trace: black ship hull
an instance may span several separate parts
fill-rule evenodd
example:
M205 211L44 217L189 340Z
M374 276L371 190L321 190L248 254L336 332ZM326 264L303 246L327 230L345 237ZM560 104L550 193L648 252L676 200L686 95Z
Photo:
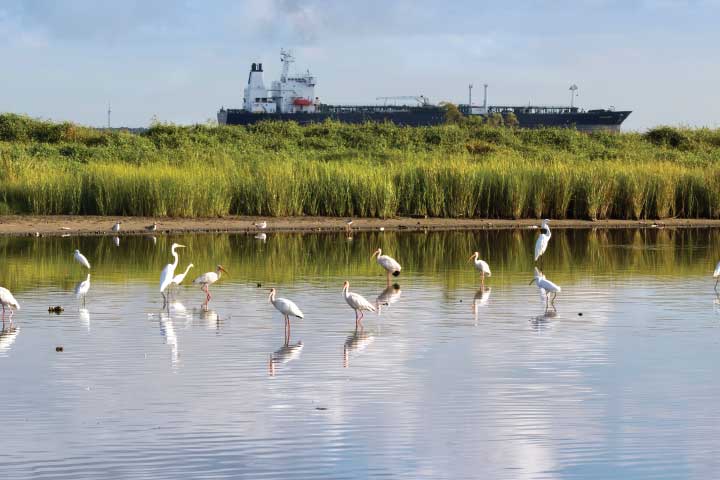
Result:
M252 113L238 109L221 109L218 113L218 123L229 125L249 125L264 121L293 121L303 125L331 120L347 123L358 124L369 122L390 122L404 126L430 126L445 123L444 109L437 107L419 107L405 109L374 107L333 107L332 109L315 113L297 113L291 114L269 113ZM544 112L528 112L516 107L513 112L520 128L538 128L549 127L572 128L582 131L592 131L605 130L618 131L621 125L631 112L627 111L598 110L584 111L573 110ZM507 115L508 111L504 110L498 113Z

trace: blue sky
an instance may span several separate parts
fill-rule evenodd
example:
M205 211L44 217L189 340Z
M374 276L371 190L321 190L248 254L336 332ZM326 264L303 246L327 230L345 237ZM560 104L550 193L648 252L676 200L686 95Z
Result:
M481 1L374 0L356 1L307 0L185 1L6 0L0 4L0 56L3 65L0 110L100 126L106 121L107 102L112 102L114 125L146 126L152 118L181 124L203 122L214 117L219 106L240 106L250 62L264 62L266 83L279 76L279 48L293 48L299 70L308 68L319 77L316 94L327 103L372 103L377 96L425 94L435 101L466 101L468 82L476 84L475 98L480 100L481 83L489 83L490 104L567 104L570 84L580 85L578 103L585 108L612 107L633 110L625 129L641 130L659 124L720 127L720 47L720 0L606 0L485 2Z

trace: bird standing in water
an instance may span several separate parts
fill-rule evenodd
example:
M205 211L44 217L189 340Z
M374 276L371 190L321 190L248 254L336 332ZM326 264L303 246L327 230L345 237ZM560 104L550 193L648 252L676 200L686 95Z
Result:
M391 275L396 277L400 275L401 270L401 266L396 260L391 257L387 255L382 255L382 250L378 248L371 257L371 261L376 255L377 257L376 262L387 271L387 285L390 286L391 284Z
M561 293L561 287L550 281L546 279L544 274L535 267L535 271L534 278L529 284L536 283L538 287L545 296L546 300L546 311L550 304L555 309L554 303L557 293ZM548 299L551 292L553 295L552 300Z
M2 306L2 311L3 319L6 312L6 308L10 308L10 317L12 320L13 309L18 310L20 309L20 305L10 291L4 287L0 287L0 303Z
M282 298L276 298L276 289L272 287L268 299L270 303L272 303L275 308L282 313L285 320L285 332L286 344L289 343L290 335L290 315L301 319L305 318L302 312L294 302L288 299Z
M215 272L209 272L205 273L193 280L193 284L200 285L202 290L206 293L206 304L210 301L212 297L209 291L209 286L213 284L219 280L223 272L227 274L228 272L224 269L222 265L217 265Z
M481 273L481 286L485 287L484 286L484 279L486 274L489 278L491 276L491 272L488 263L483 260L479 258L479 252L475 251L474 254L469 257L468 261L472 260L474 264L476 269Z
M163 297L164 305L167 303L167 298L164 292L169 287L173 280L174 276L174 272L178 264L179 260L178 254L176 251L177 248L185 248L185 246L177 243L173 243L171 247L171 253L174 258L174 262L165 266L161 273L160 280L160 291Z
M345 281L343 285L343 295L347 304L356 311L356 329L362 326L363 311L376 311L376 308L366 299L362 295L355 293L349 291L349 282Z

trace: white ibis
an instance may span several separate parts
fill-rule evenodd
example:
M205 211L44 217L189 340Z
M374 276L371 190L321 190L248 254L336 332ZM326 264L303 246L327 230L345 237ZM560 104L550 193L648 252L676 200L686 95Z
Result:
M90 281L90 274L88 274L86 280L78 283L75 288L75 294L78 299L82 297L83 307L85 304L85 298L91 286Z
M111 230L115 233L119 233L121 228L121 221L117 221L113 226Z
M474 264L476 269L481 273L481 286L485 287L484 286L484 279L486 275L489 277L491 276L491 271L489 266L487 262L479 258L479 252L475 251L469 258L468 261L472 260Z
M297 305L291 300L283 298L276 298L276 288L271 288L268 299L270 303L272 303L275 308L283 314L285 321L286 345L289 341L290 335L290 316L293 316L297 318L303 319L304 315Z
M4 317L6 311L6 307L10 309L10 316L12 319L13 310L20 310L20 305L10 291L4 287L0 287L0 303L2 306L2 313Z
M209 286L213 284L219 280L223 272L228 273L223 267L222 265L217 265L216 270L212 272L208 272L201 275L193 280L193 284L200 285L202 290L206 293L206 302L209 302L212 297L209 291Z
M551 237L551 232L548 224L550 220L545 218L542 222L540 234L536 241L534 253L534 261L536 262L543 255L547 248L549 241Z
M74 260L86 268L89 269L91 268L90 264L86 257L77 249L76 249L74 253Z
M345 281L343 285L343 295L347 304L356 311L356 329L362 325L363 311L376 311L376 308L366 299L361 295L349 291L349 282Z
M396 277L400 275L401 270L401 266L396 260L391 257L387 255L382 255L382 250L378 248L371 257L371 261L376 255L377 257L376 261L379 265L386 270L387 274L387 284L390 285L391 281L390 277L391 275Z
M160 280L160 291L166 304L167 298L165 295L164 291L169 287L173 280L175 270L179 261L178 255L176 251L177 248L185 248L185 246L177 243L173 243L171 247L171 253L174 258L174 262L165 266L161 273Z
M545 295L546 303L546 310L548 307L548 305L552 305L554 309L554 303L557 293L561 293L561 287L550 281L546 279L544 274L535 267L535 272L533 280L531 280L530 284L535 282L537 285ZM551 292L553 295L552 300L548 299Z

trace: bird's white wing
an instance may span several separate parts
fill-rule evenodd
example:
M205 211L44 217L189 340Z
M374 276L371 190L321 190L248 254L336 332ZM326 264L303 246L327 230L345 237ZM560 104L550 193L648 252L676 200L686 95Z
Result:
M193 281L194 284L211 284L217 281L218 277L216 272L208 272L201 275L194 280Z
M478 260L479 270L489 276L491 276L491 272L488 263L483 260Z
M539 286L547 291L554 292L556 293L561 292L561 287L546 279L547 278L543 278L538 281Z
M544 253L547 247L549 240L549 236L541 234L536 241L535 247L534 258L535 261Z
M280 311L286 314L292 315L299 318L305 318L302 312L299 308L293 301L283 298L279 298L275 301Z
M160 292L164 292L165 289L169 286L173 279L174 269L172 264L167 264L161 273L160 280Z
M383 256L378 257L378 262L382 267L388 271L393 272L397 272L401 271L401 265L393 258L386 255L381 255Z
M85 294L89 291L90 287L90 280L87 280L80 282L76 285L75 292L76 296L80 296Z
M354 307L363 310L372 311L376 311L376 308L366 299L363 296L356 293L350 293L349 296L351 300L354 305Z
M716 278L719 276L720 276L720 262L717 263L719 264L717 264L713 274L713 277Z
M75 260L83 266L89 269L91 268L90 264L86 257L81 253L77 251L74 255Z
M20 309L19 304L15 298L9 290L3 287L0 287L0 301L4 304L9 305L13 307L18 310Z

